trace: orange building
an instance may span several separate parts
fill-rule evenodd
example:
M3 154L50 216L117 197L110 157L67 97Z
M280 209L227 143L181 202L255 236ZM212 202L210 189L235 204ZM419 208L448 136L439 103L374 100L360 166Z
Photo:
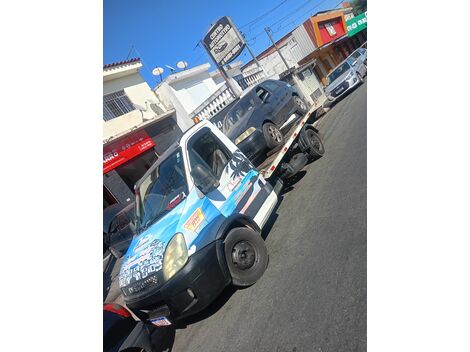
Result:
M316 48L314 51L298 62L301 66L316 59L315 72L317 77L325 84L325 78L327 74L355 50L363 44L367 40L365 30L350 38L347 32L346 19L353 16L351 8L344 8L320 12L306 20L303 25L309 36L311 41L315 44Z

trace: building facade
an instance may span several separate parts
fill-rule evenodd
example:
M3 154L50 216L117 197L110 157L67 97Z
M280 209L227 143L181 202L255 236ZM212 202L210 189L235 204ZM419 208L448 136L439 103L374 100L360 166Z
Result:
M166 104L171 105L175 108L178 118L178 124L183 132L202 119L210 119L222 111L232 103L243 91L265 79L265 76L259 68L245 75L241 70L242 63L238 61L230 64L225 67L228 76L231 81L231 85L236 91L232 90L218 70L210 71L210 64L206 63L195 67L174 73L168 76L159 84L154 89L156 96Z
M340 63L348 57L351 53L362 45L367 41L367 35L366 31L361 31L352 37L348 33L347 22L354 18L351 7L347 8L337 9L322 12L315 15L306 20L302 25L306 30L311 40L315 43L316 49L299 61L299 65L304 65L315 60L314 72L316 76L323 84L327 84L326 76Z
M266 74L267 78L286 80L297 88L301 94L311 104L321 104L326 98L324 94L320 80L314 73L313 69L315 62L311 61L306 64L299 64L300 61L316 49L316 45L309 35L305 27L302 25L297 27L276 42L279 53L273 45L269 47L257 56L257 59ZM243 72L249 71L256 68L256 62L252 60L242 67ZM289 67L288 68L280 56L282 55ZM300 80L296 79L292 74L294 72Z
M326 83L326 76L342 61L367 40L366 30L360 31L352 36L348 34L348 28L347 24L355 18L351 8L348 3L344 3L343 8L336 9L320 12L310 17L300 25L276 42L277 47L287 62L291 71L294 71L301 82L301 89L305 91L312 101L317 102L324 101L323 87ZM279 54L274 47L270 46L260 54L257 57L268 77L276 79L284 76L287 69ZM242 67L242 71L248 71L253 69L257 63L253 60Z
M106 65L103 68L103 208L115 203L121 203L125 204L134 201L134 184L148 169L152 164L182 133L178 123L175 109L158 98L139 73L143 63L138 58L129 60Z

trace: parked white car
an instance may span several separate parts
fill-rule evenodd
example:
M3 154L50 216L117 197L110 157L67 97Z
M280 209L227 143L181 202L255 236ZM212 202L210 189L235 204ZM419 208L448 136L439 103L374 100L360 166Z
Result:
M367 49L361 47L354 51L347 59L349 59L353 66L357 64L355 63L360 59L367 67Z
M325 89L325 92L329 101L334 102L361 83L363 83L365 75L367 74L367 67L363 60L364 57L359 49L354 52L334 69L327 77L327 85ZM366 55L364 59L368 59Z

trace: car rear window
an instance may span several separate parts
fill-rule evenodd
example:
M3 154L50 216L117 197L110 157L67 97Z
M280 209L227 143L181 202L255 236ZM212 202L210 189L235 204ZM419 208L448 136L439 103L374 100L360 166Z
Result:
M247 113L252 110L254 106L254 102L252 98L248 99L243 99L238 102L227 114L225 118L224 117L223 128L224 132L228 131L234 124Z

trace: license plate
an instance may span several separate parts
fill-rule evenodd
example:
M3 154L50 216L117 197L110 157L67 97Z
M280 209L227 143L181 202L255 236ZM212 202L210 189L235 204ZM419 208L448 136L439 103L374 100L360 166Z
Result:
M171 323L167 318L163 317L159 317L157 318L153 318L149 319L149 322L156 326L167 326L171 325Z
M338 94L341 93L344 89L344 87L342 87L336 90L337 95Z

